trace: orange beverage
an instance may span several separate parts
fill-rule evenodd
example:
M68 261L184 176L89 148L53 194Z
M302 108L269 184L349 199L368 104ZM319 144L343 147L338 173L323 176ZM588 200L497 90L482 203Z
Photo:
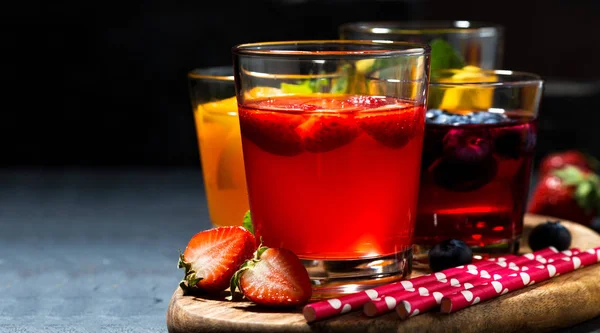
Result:
M232 97L224 100L199 104L194 113L200 152L205 188L211 221L215 226L241 225L245 213L248 209L248 202L240 133L236 98Z
M350 95L314 94L302 96L280 96L247 100L239 109L246 171L253 220L257 234L267 246L289 248L302 259L335 260L375 258L399 253L411 249L415 221L424 125L424 107L399 98Z

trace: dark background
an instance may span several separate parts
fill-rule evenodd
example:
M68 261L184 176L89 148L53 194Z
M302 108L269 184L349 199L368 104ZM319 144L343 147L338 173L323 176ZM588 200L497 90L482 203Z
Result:
M486 21L506 26L504 68L533 72L542 76L547 83L540 113L540 133L538 157L551 150L578 148L600 156L600 144L594 131L600 117L600 2L593 0L509 0L502 1L440 0L372 0L358 1L342 0L170 1L150 0L103 2L68 0L48 3L21 2L2 12L4 61L2 75L6 104L2 111L2 163L11 166L125 166L197 166L199 161L186 75L190 68L231 64L230 48L235 44L254 41L337 38L337 26L347 22L365 20L455 19Z

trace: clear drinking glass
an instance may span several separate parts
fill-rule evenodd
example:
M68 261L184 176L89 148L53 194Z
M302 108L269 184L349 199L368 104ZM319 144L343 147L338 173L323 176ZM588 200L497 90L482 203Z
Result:
M510 71L480 71L476 73L462 70L445 70L431 73L429 96L421 170L421 180L415 238L417 256L424 255L432 245L449 238L461 239L473 248L474 252L486 255L517 253L523 226L523 220L529 189L533 158L537 134L537 118L543 82L537 75Z
M431 44L432 50L431 70L441 69L460 68L466 66L473 66L483 69L498 69L502 67L503 45L503 27L495 24L481 22L461 21L407 21L405 22L360 22L344 24L339 27L339 35L341 39L356 40L383 40L404 41ZM454 50L455 57L445 57L449 47ZM437 52L444 53L443 60L438 62Z
M188 74L188 78L198 140L206 194L210 218L213 225L218 226L241 225L244 215L249 208L243 159L233 72L232 66L224 66L198 69L191 70Z
M289 248L304 261L313 283L315 298L350 292L400 279L410 272L425 110L428 77L429 47L421 44L361 41L291 41L239 45L233 49L235 76L249 198L256 235L268 246Z

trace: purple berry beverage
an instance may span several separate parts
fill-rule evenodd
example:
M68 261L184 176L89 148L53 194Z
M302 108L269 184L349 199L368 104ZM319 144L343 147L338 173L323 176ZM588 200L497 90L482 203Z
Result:
M456 114L438 110L428 110L421 170L420 192L417 221L415 229L416 251L422 253L437 243L450 238L461 239L478 252L486 254L517 252L518 240L521 234L532 169L532 160L536 139L536 119L525 118L509 111L503 113L475 112Z

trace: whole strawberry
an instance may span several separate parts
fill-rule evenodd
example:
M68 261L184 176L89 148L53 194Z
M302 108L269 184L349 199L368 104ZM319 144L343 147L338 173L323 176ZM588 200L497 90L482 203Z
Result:
M195 288L211 293L217 293L225 290L229 285L230 279L245 260L251 258L256 248L256 243L254 235L243 227L233 226L229 227L219 227L200 232L193 236L187 246L184 253L180 255L178 267L185 269L185 275L179 286L187 293L190 289Z
M544 157L540 163L539 170L540 177L545 175L554 170L561 169L568 165L572 165L578 167L583 170L590 171L597 171L599 162L594 158L579 151L575 150L565 150L567 151L558 152L550 154Z
M310 279L306 270L299 258L291 251L281 248L268 248L260 245L253 259L247 260L232 278L230 290L233 295L237 287L247 299L259 305L274 307L291 307L306 304L312 296L312 288Z
M546 215L568 220L585 225L590 225L600 210L600 183L598 175L590 171L571 165L567 165L561 169L551 171L547 174L542 176L534 190L533 194L528 206L528 212L536 214Z

